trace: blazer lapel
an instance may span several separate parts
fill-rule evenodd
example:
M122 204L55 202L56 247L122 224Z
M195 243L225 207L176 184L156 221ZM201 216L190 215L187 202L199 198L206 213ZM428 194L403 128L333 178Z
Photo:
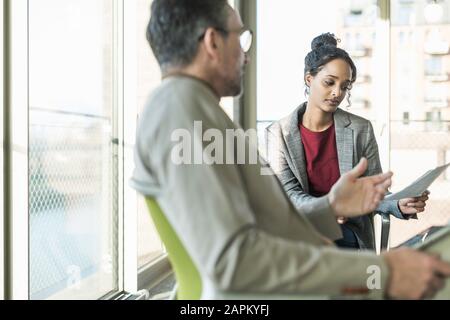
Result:
M351 123L349 118L342 110L338 109L334 115L335 126L336 136L336 141L338 157L339 166L341 175L349 171L353 168L353 130L348 127Z
M290 117L287 118L283 126L283 130L288 151L292 160L292 163L295 175L300 182L304 191L308 193L309 191L309 185L307 176L305 156L301 137L299 127L299 120L303 115L306 109L306 104L303 104L292 113Z
M308 193L309 191L309 186L306 168L306 164L303 146L299 128L299 119L301 119L306 109L306 103L295 110L282 124L282 129L291 160L294 174L300 182L304 191ZM336 137L336 141L340 174L342 175L353 168L353 130L348 127L351 123L349 118L342 110L338 109L334 115Z

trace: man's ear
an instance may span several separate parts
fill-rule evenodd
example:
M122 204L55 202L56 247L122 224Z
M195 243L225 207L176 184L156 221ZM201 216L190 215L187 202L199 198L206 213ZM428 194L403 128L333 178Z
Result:
M220 44L221 43L217 43L220 41L218 32L213 28L208 28L205 33L205 35L203 40L203 44L208 55L209 56L215 58L218 56L218 48Z

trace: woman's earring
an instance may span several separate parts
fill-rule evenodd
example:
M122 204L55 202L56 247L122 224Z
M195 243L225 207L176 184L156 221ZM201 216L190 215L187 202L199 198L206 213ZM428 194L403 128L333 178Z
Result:
M349 93L347 97L347 99L348 105L346 107L346 111L349 111L351 106L351 94Z
M311 87L307 86L305 88L305 97L308 97L310 94L310 88Z

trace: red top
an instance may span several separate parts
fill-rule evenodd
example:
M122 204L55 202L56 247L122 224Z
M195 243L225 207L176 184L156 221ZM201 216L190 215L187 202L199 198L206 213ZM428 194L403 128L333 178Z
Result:
M305 155L307 175L308 175L309 185L310 190L309 194L316 197L319 197L327 194L340 177L339 163L337 153L335 127L334 122L331 127L322 132L314 132L307 129L301 123L299 126Z

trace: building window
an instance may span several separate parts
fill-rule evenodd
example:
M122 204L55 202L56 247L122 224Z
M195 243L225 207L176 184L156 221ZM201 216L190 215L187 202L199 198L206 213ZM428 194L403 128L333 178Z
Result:
M410 116L409 112L403 112L403 123L404 125L408 125L410 123L409 119L410 121Z
M96 299L119 288L117 250L118 233L117 226L117 164L114 157L115 115L118 111L114 109L113 32L113 2L105 0L38 0L29 2L29 222L30 228L29 249L30 299L62 298L83 299Z

